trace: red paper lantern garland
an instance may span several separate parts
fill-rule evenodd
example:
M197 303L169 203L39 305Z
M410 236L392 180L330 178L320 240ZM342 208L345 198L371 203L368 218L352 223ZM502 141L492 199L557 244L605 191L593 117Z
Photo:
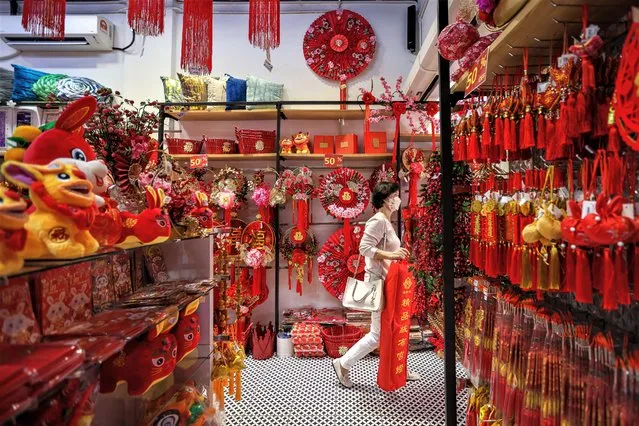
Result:
M346 253L344 247L346 239L344 233L344 229L340 229L333 233L321 248L318 258L318 273L320 281L327 291L335 297L341 300L342 299L347 279L352 276L358 279L363 279L365 262L359 255L359 244L363 235L364 229L362 225L357 225L351 228L351 234L349 238L352 242L350 250Z
M324 78L340 82L340 100L346 101L346 82L363 72L373 59L376 47L376 39L374 31L366 19L353 11L342 9L338 9L324 14L314 21L308 29L304 37L303 48L305 59L310 68L318 75Z

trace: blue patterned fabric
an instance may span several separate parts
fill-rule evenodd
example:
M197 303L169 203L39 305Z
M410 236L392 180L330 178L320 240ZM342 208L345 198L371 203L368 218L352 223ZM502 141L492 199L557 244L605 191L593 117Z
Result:
M226 102L242 102L246 101L247 89L247 84L246 80L238 79L231 76L227 74L228 78L226 85ZM227 106L226 108L227 110L236 109L245 109L245 106Z
M13 89L11 99L16 102L33 101L37 101L38 99L37 95L33 92L32 87L39 79L48 74L43 72L23 66L12 64L14 70Z

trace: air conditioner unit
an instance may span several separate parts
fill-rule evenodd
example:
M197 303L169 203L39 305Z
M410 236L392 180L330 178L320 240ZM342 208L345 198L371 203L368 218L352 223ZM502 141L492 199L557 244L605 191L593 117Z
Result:
M405 81L404 92L408 95L420 99L428 87L438 74L438 52L436 47L437 31L437 2L430 1L425 5L426 9L423 13L429 20L422 29L425 34L420 49L417 54L413 65Z
M108 19L100 16L70 15L65 18L65 35L63 39L57 40L35 35L23 29L20 16L12 16L0 15L0 39L9 46L20 51L112 51L115 27Z

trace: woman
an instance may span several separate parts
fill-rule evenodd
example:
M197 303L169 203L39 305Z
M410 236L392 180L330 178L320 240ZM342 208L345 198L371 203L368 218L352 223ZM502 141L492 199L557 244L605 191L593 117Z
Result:
M365 281L380 279L385 280L392 261L406 259L409 254L408 250L401 247L401 242L396 233L390 220L392 214L399 210L401 203L399 192L399 187L396 183L382 182L375 187L372 197L372 203L377 212L366 223L364 234L360 243L360 253L365 259ZM344 386L348 388L354 386L349 377L349 372L354 364L379 346L380 338L382 311L372 313L370 332L363 337L340 358L333 360L333 365L339 381ZM408 372L407 380L416 380L420 378L418 374Z

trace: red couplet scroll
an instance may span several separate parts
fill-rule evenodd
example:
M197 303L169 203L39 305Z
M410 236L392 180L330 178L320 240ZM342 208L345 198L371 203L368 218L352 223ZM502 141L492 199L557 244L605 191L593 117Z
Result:
M411 312L415 283L414 277L410 271L408 261L392 262L385 283L385 305L381 321L380 358L377 381L380 388L386 391L394 391L406 385L406 367L408 352Z

